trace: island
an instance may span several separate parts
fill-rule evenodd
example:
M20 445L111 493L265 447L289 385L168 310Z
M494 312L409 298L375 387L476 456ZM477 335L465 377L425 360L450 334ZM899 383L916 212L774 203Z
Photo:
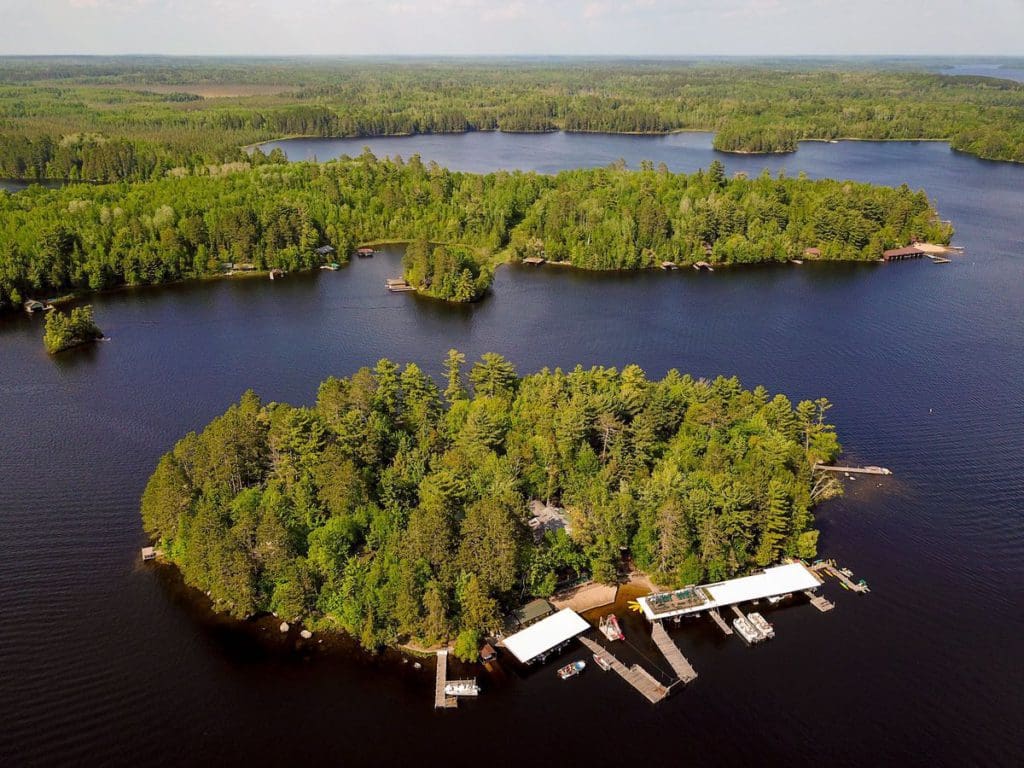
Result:
M486 353L466 371L466 356L450 350L441 387L415 364L400 366L386 358L349 376L324 380L312 408L262 402L252 390L199 432L186 435L158 462L141 499L143 528L188 584L207 595L215 608L241 619L268 612L315 629L346 632L370 649L409 641L423 648L452 639L465 657L475 656L480 638L500 627L502 614L533 596L545 598L569 581L613 582L635 567L659 584L679 586L727 578L778 563L788 556L812 558L818 546L813 507L843 490L834 474L812 474L816 464L833 460L841 451L825 397L796 404L759 386L747 391L736 378L697 379L674 370L653 381L637 365L545 370L523 377L500 354ZM529 502L558 510L559 525L530 525Z
M90 305L73 308L69 316L58 310L51 311L47 317L43 339L46 349L51 355L59 353L103 338L103 333L95 323L93 309Z
M310 269L347 257L362 243L411 240L415 245L405 260L405 279L417 290L450 301L473 301L487 293L496 265L541 257L589 270L631 270L700 263L744 264L805 259L878 261L886 250L919 240L948 244L954 229L941 220L924 192L855 182L768 174L729 177L719 160L693 174L676 174L647 162L634 171L617 162L606 168L564 171L554 175L521 172L467 173L448 170L417 157L381 159L366 151L359 156L325 163L274 163L118 185L71 185L58 189L33 188L14 195L0 194L0 254L7 254L0 272L0 311L14 309L33 295L77 294L125 285L144 285L224 275ZM323 255L328 245L337 255Z

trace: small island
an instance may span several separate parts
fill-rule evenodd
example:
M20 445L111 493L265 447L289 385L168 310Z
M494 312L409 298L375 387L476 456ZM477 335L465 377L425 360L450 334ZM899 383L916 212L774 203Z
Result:
M93 309L91 305L75 308L68 315L56 310L49 313L47 317L43 339L47 350L51 355L59 353L103 338L103 333L95 323Z
M815 504L843 491L833 475L812 475L816 464L833 460L841 451L825 398L797 403L759 387L746 391L736 378L696 379L673 370L660 380L650 380L637 365L547 370L521 377L507 359L488 352L466 372L464 355L449 351L441 388L414 363L401 367L386 358L347 377L323 381L313 408L262 402L251 390L203 430L183 437L158 463L141 500L144 529L189 585L207 594L216 608L241 619L273 611L283 621L348 633L369 649L402 643L423 647L452 641L460 656L474 657L482 637L497 630L506 611L583 579L611 584L636 568L660 585L677 586L724 579L795 557L810 558L816 554ZM557 509L558 525L530 525L534 508Z

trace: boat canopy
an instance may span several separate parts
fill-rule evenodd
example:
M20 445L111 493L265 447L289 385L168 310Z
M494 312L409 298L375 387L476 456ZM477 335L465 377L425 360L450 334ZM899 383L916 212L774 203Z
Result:
M550 616L535 623L523 630L504 639L504 647L521 662L526 663L562 644L590 628L589 623L573 610L567 607Z

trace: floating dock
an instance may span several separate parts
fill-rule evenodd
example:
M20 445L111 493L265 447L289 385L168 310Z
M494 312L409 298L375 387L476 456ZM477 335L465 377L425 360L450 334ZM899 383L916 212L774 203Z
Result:
M833 559L816 563L810 567L812 570L819 573L825 573L834 577L838 580L850 590L859 593L866 593L870 591L869 587L864 582L854 582L848 573L838 567Z
M610 663L610 668L614 671L652 703L658 703L668 696L669 688L663 685L653 678L648 672L638 665L628 667L598 643L585 637L579 637L580 641L593 653L599 655Z
M389 292L408 292L416 290L405 279L399 278L386 280L386 287Z
M447 663L448 651L446 649L437 651L437 657L434 707L438 709L453 708L457 707L457 701L456 697L447 695L445 690L447 683Z
M804 591L804 593L809 599L811 605L821 612L827 612L831 610L835 607L833 603L823 596L817 595L813 592L809 590Z
M657 621L652 625L652 638L681 682L688 684L697 678L697 673L668 634L662 623Z

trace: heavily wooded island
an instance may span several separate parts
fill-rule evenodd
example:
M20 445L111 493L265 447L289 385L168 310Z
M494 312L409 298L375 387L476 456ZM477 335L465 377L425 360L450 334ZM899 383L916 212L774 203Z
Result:
M812 479L813 464L835 458L840 449L825 399L794 405L760 387L745 391L736 378L697 380L672 370L660 381L649 380L638 366L547 371L523 377L498 354L485 354L465 375L465 357L452 349L446 359L443 391L415 363L401 367L386 359L347 378L323 381L314 408L262 402L251 390L198 434L190 433L161 459L142 496L143 526L191 585L208 593L217 608L243 618L266 610L319 627L345 630L369 649L409 638L428 644L459 634L475 655L475 633L496 628L503 611L532 595L547 596L568 579L615 580L628 559L666 585L719 579L793 555L812 558L818 541L811 510L815 503L842 490L835 481ZM526 524L530 498L560 504L567 512L569 528L535 537Z
M18 58L0 59L0 177L26 179L139 180L247 159L241 147L284 136L354 137L498 130L514 132L566 131L659 134L681 130L714 130L717 150L751 152L793 151L803 139L948 140L953 148L990 159L1024 162L1024 84L991 77L948 76L908 70L907 62L840 60L701 62L682 60L474 60L356 61L348 59L95 58Z
M722 578L790 556L814 557L817 539L811 509L815 503L842 490L836 481L811 478L815 462L832 460L840 451L825 399L797 404L760 387L745 391L736 378L697 380L672 370L661 381L649 381L639 366L546 371L522 377L498 354L486 354L464 375L465 356L451 349L446 360L443 391L414 363L402 368L386 359L345 379L326 379L311 409L263 402L251 391L199 433L190 433L161 459L141 498L143 524L189 584L209 594L216 607L241 618L266 611L324 628L343 629L371 648L409 638L428 644L458 634L495 629L504 610L533 595L548 596L564 581L585 577L614 582L628 558L662 583L679 585ZM529 499L563 505L570 528L536 538L526 524Z
M240 261L259 269L306 270L324 262L315 249L327 242L345 259L358 243L383 240L428 241L444 249L413 248L406 261L406 277L422 291L454 302L478 299L490 286L494 264L540 255L581 268L609 270L651 268L666 260L687 265L702 260L730 264L782 261L803 256L806 248L817 248L816 259L878 260L884 249L919 239L948 244L953 229L939 218L924 192L855 182L770 176L728 178L721 162L693 174L675 174L646 162L637 172L616 164L609 168L565 171L553 176L525 172L458 173L412 158L379 159L368 153L327 163L266 163L202 174L110 185L72 185L57 189L33 188L14 195L0 194L0 309L13 309L26 298L220 275Z

